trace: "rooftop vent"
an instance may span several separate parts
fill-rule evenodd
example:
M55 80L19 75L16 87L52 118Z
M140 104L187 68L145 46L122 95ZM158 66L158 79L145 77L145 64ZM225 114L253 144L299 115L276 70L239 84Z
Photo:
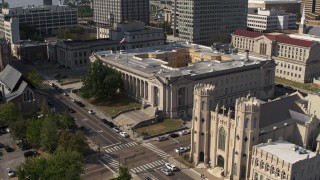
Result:
M302 148L299 150L299 154L307 154L307 150Z

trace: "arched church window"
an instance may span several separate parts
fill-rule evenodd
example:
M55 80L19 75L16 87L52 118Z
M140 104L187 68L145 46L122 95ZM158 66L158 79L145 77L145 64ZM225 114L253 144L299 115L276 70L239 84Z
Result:
M276 173L275 172L275 170L274 166L272 166L270 172L272 174Z
M286 173L283 171L282 170L281 179L286 179Z
M276 170L276 177L280 176L280 171L278 167Z
M264 162L262 160L260 163L260 168L263 169L264 169Z
M265 171L269 171L270 169L270 167L268 163L266 163L265 167Z
M234 163L233 170L233 175L237 175L237 163Z
M241 170L241 178L245 178L246 176L246 166L244 165L242 165Z
M255 117L253 123L253 128L256 128L257 120Z
M219 130L219 134L218 145L218 149L219 149L224 151L225 149L225 138L226 136L225 131L223 127L222 126Z
M247 117L245 120L245 128L248 128L249 120Z
M257 158L255 161L255 164L258 168L259 164L259 160Z
M206 101L202 101L201 106L201 110L204 110L205 102Z

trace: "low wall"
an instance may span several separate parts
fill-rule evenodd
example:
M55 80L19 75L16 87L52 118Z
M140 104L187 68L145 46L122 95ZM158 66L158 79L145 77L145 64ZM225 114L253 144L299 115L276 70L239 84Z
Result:
M154 135L150 136L144 136L142 137L144 141L145 140L150 139L156 137L166 134L168 134L180 131L187 129L187 127L183 127L178 129L170 131L169 131Z

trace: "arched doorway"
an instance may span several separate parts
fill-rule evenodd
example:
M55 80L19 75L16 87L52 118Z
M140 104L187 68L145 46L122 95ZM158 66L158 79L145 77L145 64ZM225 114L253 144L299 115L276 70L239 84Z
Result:
M204 152L200 151L202 152L200 152L199 161L204 162Z
M220 154L217 159L217 166L224 168L224 159Z

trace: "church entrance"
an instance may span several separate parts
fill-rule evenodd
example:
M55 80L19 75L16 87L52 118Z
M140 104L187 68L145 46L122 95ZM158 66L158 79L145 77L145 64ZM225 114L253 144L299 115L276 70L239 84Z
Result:
M204 162L204 152L200 151L202 152L200 152L199 161Z
M224 168L224 159L220 154L217 159L217 166Z

